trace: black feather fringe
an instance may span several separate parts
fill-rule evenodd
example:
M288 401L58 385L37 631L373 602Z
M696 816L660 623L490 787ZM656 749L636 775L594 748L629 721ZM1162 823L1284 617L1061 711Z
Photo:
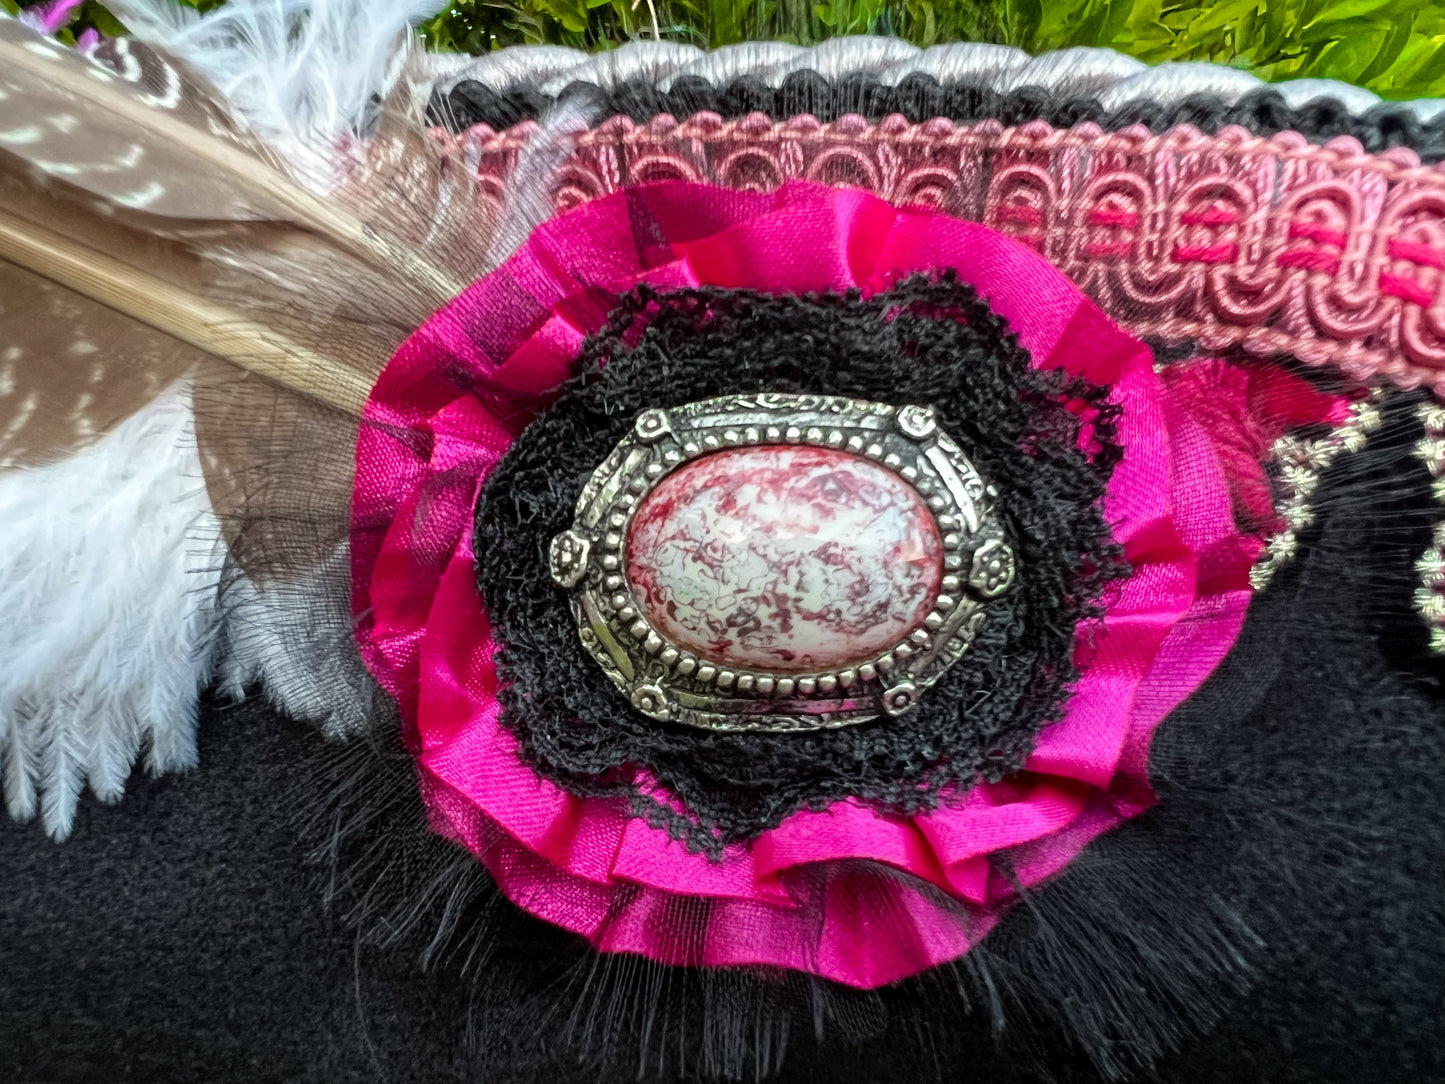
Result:
M479 1076L495 1058L588 1079L949 1079L966 1070L989 1080L1429 1080L1445 1069L1417 973L1412 998L1354 989L1322 1002L1306 987L1292 999L1269 976L1306 962L1328 974L1331 938L1365 906L1379 916L1382 969L1445 968L1445 924L1438 875L1445 853L1440 776L1445 746L1439 663L1420 650L1424 635L1410 607L1415 555L1425 547L1434 513L1428 474L1411 449L1420 432L1411 395L1395 395L1367 449L1339 459L1320 485L1316 523L1304 536L1300 554L1253 603L1239 644L1207 683L1161 726L1150 761L1160 805L1094 842L1059 878L1030 894L979 947L959 961L880 991L861 992L793 973L665 967L632 956L604 955L511 907L475 861L428 831L412 768L394 727L370 741L329 747L307 771L307 832L333 908L372 945L410 948L426 966L459 980L458 995L486 1007L469 1042ZM1207 1035L1245 1012L1294 1023L1314 1012L1331 1014L1332 1027L1309 1029L1312 1049L1238 1049ZM1399 1028L1398 1064L1374 1077L1351 1053L1351 1027ZM1389 1018L1374 1024L1344 1016L1382 1001ZM1410 961L1390 956L1389 942L1409 936ZM1259 1075L1231 1076L1243 1058Z

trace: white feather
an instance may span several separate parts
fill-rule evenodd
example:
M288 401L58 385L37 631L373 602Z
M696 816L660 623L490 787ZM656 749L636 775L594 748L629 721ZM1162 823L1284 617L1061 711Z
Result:
M253 686L260 686L270 703L290 717L318 723L329 737L342 738L358 735L385 710L386 699L362 663L354 638L350 608L350 546L343 542L317 567L291 579L273 582L260 589L244 575L229 576L221 591L222 624L216 659L218 692L238 700Z
M142 751L153 775L195 766L197 694L207 685L217 624L218 528L204 489L194 440L189 383L182 380L94 444L52 465L0 473L0 717L0 752L5 800L12 816L24 820L40 812L46 831L58 840L69 835L80 793L87 783L101 800L116 801Z
M109 5L138 38L178 56L213 82L263 139L277 151L300 179L323 191L336 180L337 160L350 133L361 132L378 96L384 96L396 78L407 50L398 48L418 22L444 7L446 0L234 0L203 15L172 0L117 0Z

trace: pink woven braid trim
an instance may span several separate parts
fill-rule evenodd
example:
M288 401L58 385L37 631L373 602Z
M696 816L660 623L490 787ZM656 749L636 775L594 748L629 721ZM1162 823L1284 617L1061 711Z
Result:
M857 186L899 205L927 205L1006 233L1040 251L1134 335L1174 343L1193 340L1206 352L1237 346L1261 355L1291 354L1312 365L1333 365L1360 381L1381 377L1445 395L1445 170L1421 165L1417 154L1401 147L1373 156L1347 136L1317 146L1296 132L1260 138L1237 126L1209 136L1186 124L1157 135L1138 125L1111 134L1090 123L1059 131L1041 120L1010 128L991 120L963 126L942 118L915 125L897 114L874 124L854 114L825 125L807 114L778 123L762 113L731 121L702 112L682 123L664 114L641 126L621 115L575 137L574 150L552 174L551 201L559 211L638 183L670 179L700 181L748 190L772 190L791 178ZM484 191L500 203L521 152L539 129L529 121L501 134L481 125L453 138L456 153L477 166Z

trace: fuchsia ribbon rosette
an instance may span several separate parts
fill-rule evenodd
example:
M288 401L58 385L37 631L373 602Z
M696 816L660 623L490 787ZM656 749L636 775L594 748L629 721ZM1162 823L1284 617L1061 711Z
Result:
M352 544L357 639L368 666L399 705L433 830L473 852L514 903L610 952L637 953L668 964L779 966L870 989L959 957L982 938L1024 889L1058 873L1095 837L1153 804L1146 763L1153 730L1225 657L1242 624L1258 542L1238 529L1216 443L1156 375L1150 350L1120 330L1039 254L983 226L929 211L898 209L862 191L793 183L765 195L672 181L615 192L539 226L516 254L440 310L402 346L373 389L359 439ZM981 782L924 815L896 816L848 799L821 811L802 811L714 861L637 817L620 800L578 797L536 776L500 719L491 624L474 584L472 518L479 487L530 418L556 394L588 334L601 327L619 296L642 282L659 288L709 286L796 293L887 289L909 274L952 269L1010 323L1037 367L1058 367L1111 389L1123 454L1108 486L1104 512L1133 570L1107 593L1103 617L1076 631L1081 674L1061 720L1043 731L1022 772L996 783ZM537 590L554 589L540 567Z

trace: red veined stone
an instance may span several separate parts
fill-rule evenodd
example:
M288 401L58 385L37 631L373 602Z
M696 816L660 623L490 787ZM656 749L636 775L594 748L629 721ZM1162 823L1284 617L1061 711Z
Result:
M644 613L659 633L703 659L741 669L799 672L838 669L867 661L901 641L930 612L942 575L942 546L933 517L920 494L905 479L862 457L826 448L768 445L715 452L684 465L648 492L635 515L626 540L626 575Z

